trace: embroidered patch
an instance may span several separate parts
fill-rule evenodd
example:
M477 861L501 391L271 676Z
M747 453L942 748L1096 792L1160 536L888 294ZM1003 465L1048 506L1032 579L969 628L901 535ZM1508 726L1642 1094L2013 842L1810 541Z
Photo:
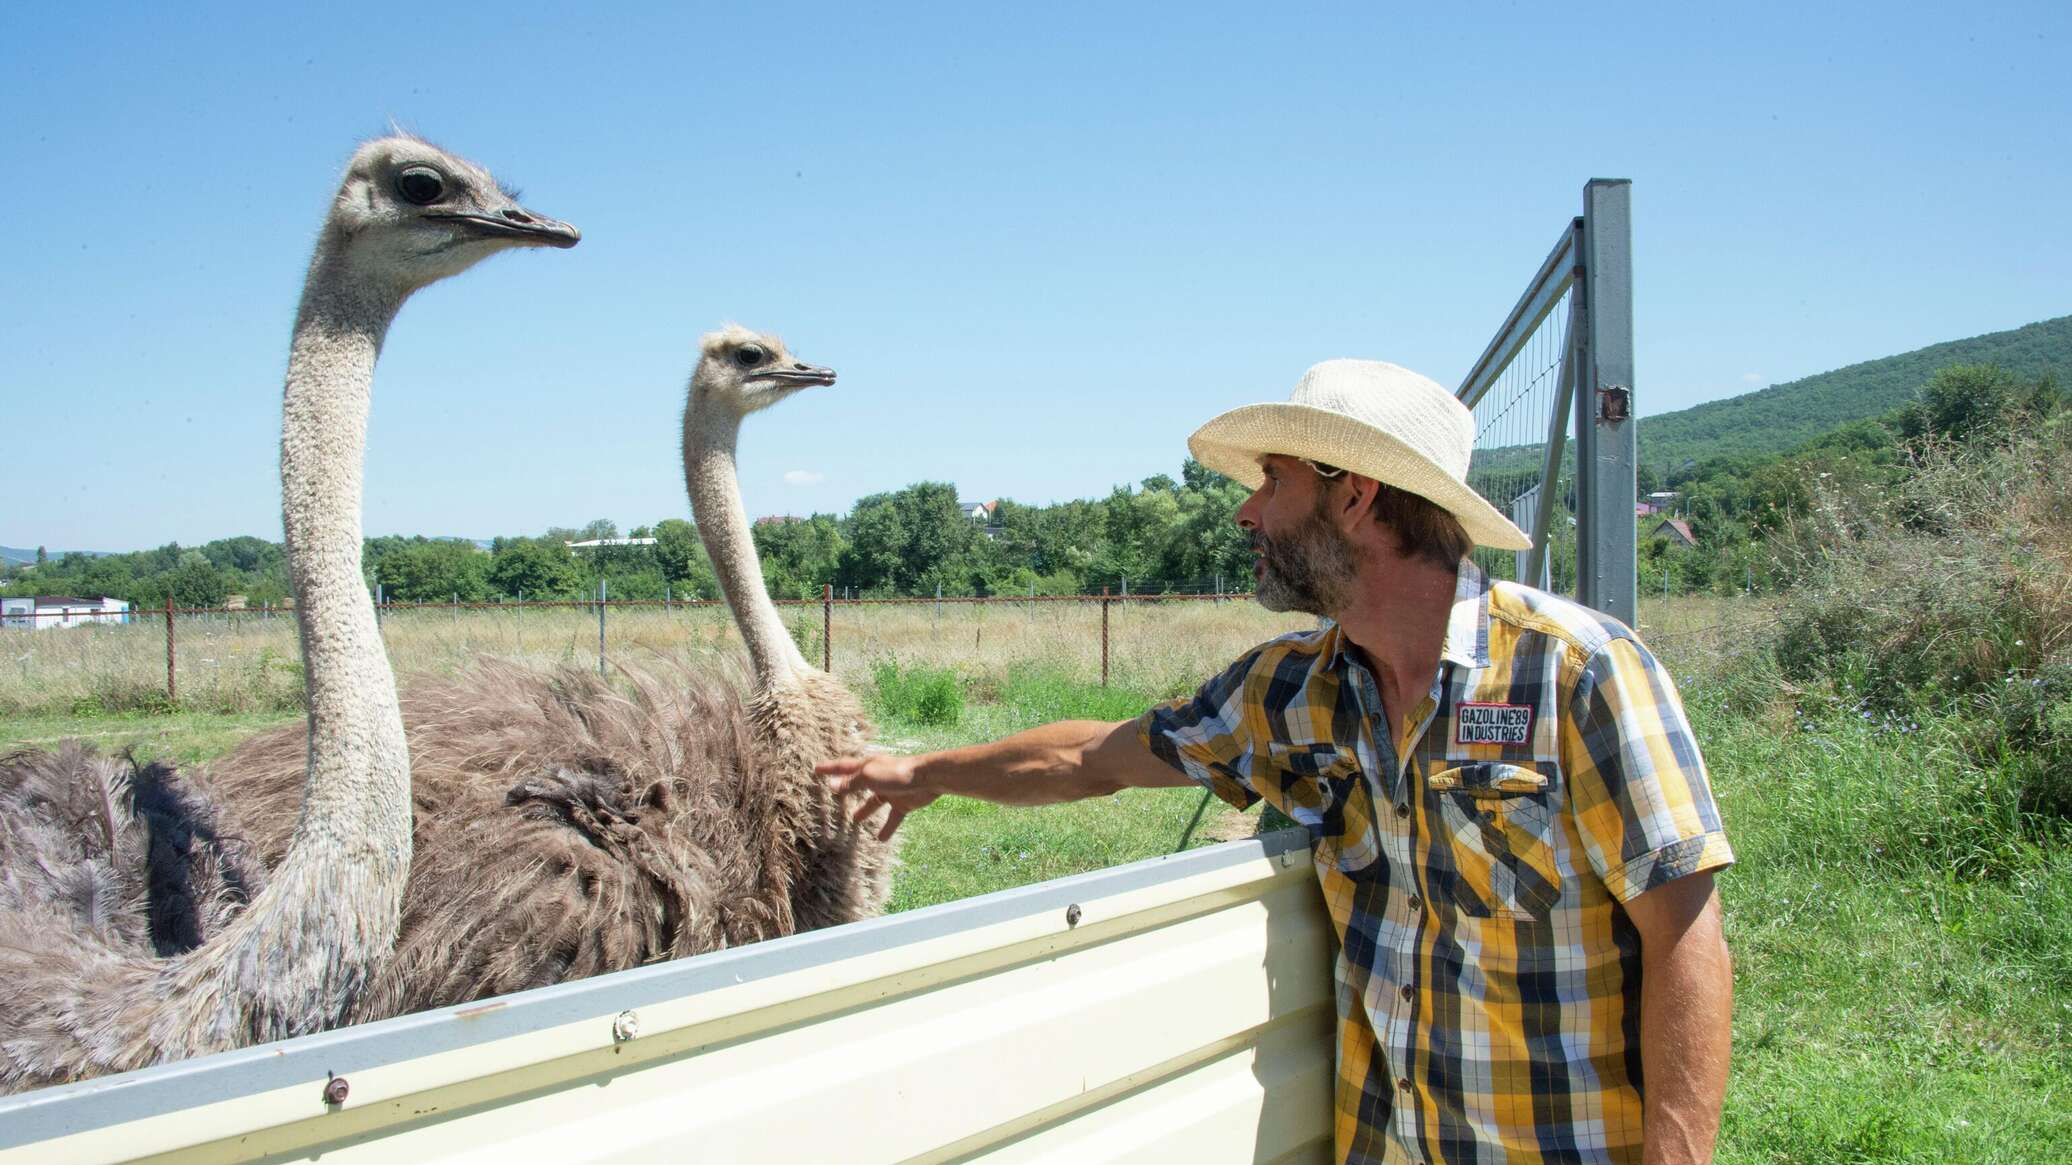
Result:
M1524 744L1530 741L1533 710L1527 705L1484 703L1463 703L1457 708L1455 742L1459 744Z

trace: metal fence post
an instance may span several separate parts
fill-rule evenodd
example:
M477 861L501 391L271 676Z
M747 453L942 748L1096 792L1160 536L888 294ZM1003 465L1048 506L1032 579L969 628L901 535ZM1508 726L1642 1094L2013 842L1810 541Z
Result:
M597 607L598 617L599 655L598 671L600 675L604 675L606 670L606 611L607 585L605 580L600 578L598 590L598 603Z
M1108 687L1110 667L1110 607L1109 588L1104 586L1100 605L1101 619L1101 687Z
M1594 179L1585 186L1582 283L1586 354L1576 386L1581 407L1575 409L1578 481L1578 599L1630 625L1637 621L1636 526L1633 511L1636 489L1636 441L1630 205L1630 181Z
M164 612L166 631L166 670L167 688L169 703L177 704L177 694L175 670L176 651L174 625L174 610L172 598L168 595L165 602Z
M833 593L832 583L824 584L823 599L823 671L831 675L831 621Z

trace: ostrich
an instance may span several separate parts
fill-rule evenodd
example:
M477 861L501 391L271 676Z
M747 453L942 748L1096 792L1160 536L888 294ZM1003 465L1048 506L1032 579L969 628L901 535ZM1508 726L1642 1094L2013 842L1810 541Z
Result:
M892 850L869 827L850 821L811 770L816 760L859 752L871 733L860 704L837 681L804 663L768 596L740 498L734 455L740 420L804 387L833 383L833 372L793 361L777 339L730 328L704 338L684 414L684 466L693 512L749 652L749 690L669 664L658 674L623 667L619 686L572 666L542 676L507 663L480 662L459 680L412 683L402 693L416 815L414 855L395 950L350 1009L353 1023L450 1005L854 920L877 912L887 892ZM229 820L221 828L252 843L255 863L269 868L285 855L298 798L293 732L275 730L253 737L207 770L211 800Z
M768 596L739 492L735 453L741 419L808 386L833 384L834 372L793 360L779 339L731 325L702 339L700 360L691 382L683 423L683 459L694 518L747 647L754 677L749 716L756 769L769 781L779 809L762 841L768 862L786 864L794 852L801 862L790 901L798 929L811 929L860 918L878 910L888 889L892 850L868 827L852 822L812 769L817 762L860 752L872 731L860 703L839 681L805 662Z
M63 848L26 839L44 828L95 834L110 864L137 858L118 835L123 822L109 769L71 748L45 764L17 756L1 776L11 804L51 811L9 820L0 836L0 865L9 891L0 897L0 1092L59 1082L320 1030L346 1018L393 947L411 855L409 760L394 685L361 572L362 462L373 369L389 324L410 294L511 246L574 246L574 228L527 212L482 169L415 138L396 136L368 142L353 155L319 235L296 319L284 387L281 456L284 531L308 686L308 724L299 730L301 803L290 838L258 891L193 949L166 958L138 949L136 928L79 926L81 896L63 894L64 877L30 868ZM93 794L85 823L64 818L66 794L42 797L51 781L85 777ZM101 879L134 899L138 876L133 871ZM175 814L197 799L173 797L148 810ZM157 772L124 792L163 788Z

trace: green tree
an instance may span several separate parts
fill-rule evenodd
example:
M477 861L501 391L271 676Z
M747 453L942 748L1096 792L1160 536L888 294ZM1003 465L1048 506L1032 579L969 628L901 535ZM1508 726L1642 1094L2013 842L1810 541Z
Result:
M708 599L720 597L717 579L695 526L684 519L672 518L657 523L652 531L658 543L653 549L659 571L672 593L678 596Z
M1235 514L1250 492L1233 480L1216 475L1216 481L1180 494L1177 527L1169 543L1168 569L1174 578L1207 582L1212 586L1218 577L1226 590L1251 590L1253 558L1250 537L1235 523Z
M162 593L169 594L176 606L194 608L218 607L230 593L228 579L222 571L198 552L189 552L190 557L165 578Z
M907 539L901 512L890 494L877 494L860 499L852 509L848 524L849 546L841 557L837 577L838 584L866 594L881 595L903 593L902 578L904 551Z
M508 598L559 599L574 596L583 589L586 576L563 541L557 539L499 538L489 564L488 581L496 593Z
M467 542L441 539L425 541L393 550L382 559L379 578L388 599L406 602L444 602L456 597L463 601L480 601L489 597L489 572L491 557Z
M2026 398L2023 385L2011 374L1992 364L1958 364L1939 369L1927 380L1903 422L1911 436L1929 435L1962 441L1990 431L2003 431Z
M210 542L201 547L201 553L222 569L248 575L262 573L284 562L284 554L281 545L251 536L239 536Z
M751 528L769 594L782 598L819 598L822 586L835 580L847 543L834 516L823 514L802 520L764 520Z
M1146 489L1136 493L1118 485L1103 504L1104 539L1091 564L1089 583L1119 587L1128 579L1132 590L1140 592L1167 578L1168 548L1179 524L1180 504L1175 491Z
M954 488L945 482L921 482L891 494L877 494L860 500L852 511L847 532L849 545L840 556L836 582L872 594L929 594L940 584L946 594L971 593L975 544L984 537L958 506Z

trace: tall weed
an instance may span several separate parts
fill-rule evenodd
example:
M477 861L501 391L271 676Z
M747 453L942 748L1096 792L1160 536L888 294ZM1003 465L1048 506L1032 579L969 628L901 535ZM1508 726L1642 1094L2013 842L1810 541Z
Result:
M2062 414L2036 432L1993 443L1925 444L1912 450L1914 474L1885 494L1820 492L1808 517L1787 527L1772 544L1779 575L1796 583L1783 599L1765 660L1804 716L1851 715L1882 725L1934 725L1938 738L1968 767L2008 776L2019 812L2072 820L2072 473L2066 469L2072 425Z

